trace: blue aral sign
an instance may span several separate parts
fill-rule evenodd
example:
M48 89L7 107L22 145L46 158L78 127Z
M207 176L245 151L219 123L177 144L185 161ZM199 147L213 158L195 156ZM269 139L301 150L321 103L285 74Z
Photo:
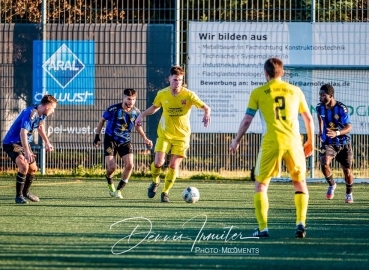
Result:
M34 41L33 83L33 103L39 103L44 94L51 94L57 99L59 104L63 105L94 105L94 41Z

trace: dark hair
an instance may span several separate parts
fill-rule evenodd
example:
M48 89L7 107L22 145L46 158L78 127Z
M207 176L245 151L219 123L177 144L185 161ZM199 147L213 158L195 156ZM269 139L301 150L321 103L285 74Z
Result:
M124 95L127 96L135 96L136 94L136 90L135 90L131 88L128 88L124 90Z
M172 66L170 70L170 75L185 75L185 72L182 67L178 66Z
M41 100L41 104L44 105L52 103L57 103L57 99L53 96L48 94L49 95L44 95Z
M281 77L283 74L283 63L280 59L276 58L271 58L267 60L264 65L264 69L271 78Z
M325 92L329 95L335 96L334 95L334 90L333 86L332 86L329 84L324 84L326 85L322 85L320 89L321 90Z

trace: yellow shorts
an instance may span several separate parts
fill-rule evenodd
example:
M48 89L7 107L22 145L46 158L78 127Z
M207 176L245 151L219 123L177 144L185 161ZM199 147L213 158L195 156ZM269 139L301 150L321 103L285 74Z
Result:
M306 161L304 153L302 146L297 146L293 149L275 149L271 148L265 149L260 149L258 155L257 162L255 168L255 178L258 182L263 183L268 183L272 177L276 177L280 175L280 172L282 161L283 160L288 170L293 181L300 181L306 179Z
M176 155L186 158L186 153L189 147L189 142L176 140L169 140L165 138L158 137L156 141L155 148L155 152L164 152L168 154L170 150L170 153Z

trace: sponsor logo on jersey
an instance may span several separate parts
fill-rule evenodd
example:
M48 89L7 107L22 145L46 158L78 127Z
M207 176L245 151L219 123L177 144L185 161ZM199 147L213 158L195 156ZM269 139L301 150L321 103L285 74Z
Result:
M13 148L14 146L13 151L18 153L20 152L23 152L23 147L19 145L15 144L13 144Z

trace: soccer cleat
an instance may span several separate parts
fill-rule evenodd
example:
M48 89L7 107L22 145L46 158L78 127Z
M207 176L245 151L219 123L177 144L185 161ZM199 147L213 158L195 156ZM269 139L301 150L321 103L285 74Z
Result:
M115 193L115 197L121 199L123 199L123 197L120 190L117 190Z
M336 188L336 182L333 186L329 186L326 194L326 198L329 200L333 199L334 195L334 192Z
M298 238L305 238L306 234L305 228L303 224L301 223L299 223L296 227L295 237Z
M156 183L152 182L149 187L148 190L148 197L150 198L154 198L156 194L157 189L159 185L159 183Z
M353 197L352 193L350 194L346 194L345 204L346 203L353 203L354 201L353 202Z
M15 199L15 203L18 204L28 204L28 203L24 198L23 196L16 196Z
M255 228L255 232L251 235L251 237L266 238L268 238L269 237L268 228L266 228L261 231L260 232L259 228Z
M165 202L166 203L170 202L169 197L167 193L162 192L161 195L161 202Z
M39 202L40 200L38 196L37 198L37 196L30 193L25 194L23 195L24 197L29 199L30 201L35 202Z
M109 194L111 197L115 197L116 193L115 195L115 192L116 191L114 185L110 184L108 184L108 188Z

